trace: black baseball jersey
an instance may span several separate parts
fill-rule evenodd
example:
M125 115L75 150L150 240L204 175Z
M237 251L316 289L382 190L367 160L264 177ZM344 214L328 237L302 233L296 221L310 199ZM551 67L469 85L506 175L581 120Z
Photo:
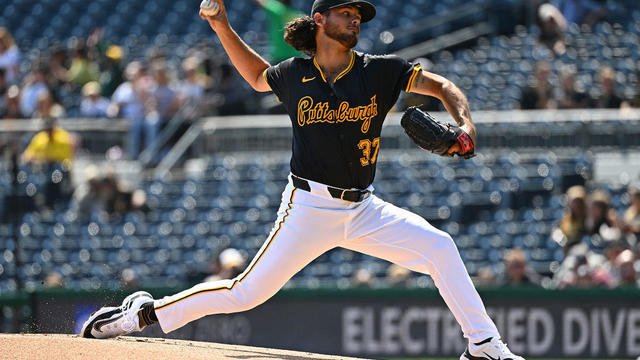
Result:
M380 136L383 122L402 90L409 91L420 70L420 65L414 65L399 57L391 55L377 56L352 51L349 66L336 77L334 84L330 85L315 59L291 58L267 69L264 74L268 84L284 105L291 119L293 128L293 144L291 164L292 173L303 178L337 187L365 189L374 181L377 157L380 146Z

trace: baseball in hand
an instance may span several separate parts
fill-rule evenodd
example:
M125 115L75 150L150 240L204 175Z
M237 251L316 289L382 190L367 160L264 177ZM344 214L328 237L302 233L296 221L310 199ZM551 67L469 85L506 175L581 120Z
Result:
M216 16L218 13L220 9L220 5L216 2L211 0L202 0L200 7L203 15L208 16Z

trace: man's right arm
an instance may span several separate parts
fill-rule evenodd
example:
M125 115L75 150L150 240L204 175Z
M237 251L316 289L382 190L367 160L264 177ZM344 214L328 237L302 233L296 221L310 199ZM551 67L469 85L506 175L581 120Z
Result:
M216 16L204 16L200 11L200 17L208 22L212 29L217 33L220 40L232 63L245 80L257 91L264 92L272 90L263 75L270 64L245 43L231 27L228 21L224 4L222 0L212 0L220 4L220 10Z

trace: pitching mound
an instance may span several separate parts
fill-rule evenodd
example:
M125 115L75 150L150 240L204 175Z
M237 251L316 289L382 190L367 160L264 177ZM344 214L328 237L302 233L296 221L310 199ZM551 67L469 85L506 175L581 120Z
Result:
M4 359L25 360L47 360L54 359L77 360L95 359L128 360L141 359L166 360L170 359L191 360L205 359L210 360L220 360L235 359L252 360L277 359L286 360L355 359L350 358L262 348L211 343L150 338L124 337L107 340L101 340L80 338L76 335L22 334L0 334L0 358Z

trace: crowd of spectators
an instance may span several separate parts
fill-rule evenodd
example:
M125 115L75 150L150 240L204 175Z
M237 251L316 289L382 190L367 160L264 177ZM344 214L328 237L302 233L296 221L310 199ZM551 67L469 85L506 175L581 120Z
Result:
M86 39L72 38L66 44L56 43L35 57L23 54L8 29L0 28L0 119L80 117L85 118L123 118L129 120L131 127L128 158L134 159L157 138L158 134L174 116L179 115L185 122L204 115L229 115L263 111L246 105L248 87L238 80L238 73L214 52L209 44L199 45L187 51L182 59L177 60L164 53L162 48L151 48L143 59L128 59L120 46L107 43L99 28Z
M562 247L566 256L554 275L553 284L559 288L572 287L596 287L639 286L640 276L640 188L632 185L624 196L630 204L622 215L612 207L610 194L601 188L588 192L583 186L573 186L567 190L567 211L550 236Z
M565 109L598 108L616 109L634 107L638 107L640 103L637 96L632 99L623 99L617 89L616 73L610 66L603 66L597 74L597 87L588 89L580 82L576 78L577 73L575 67L571 65L566 65L562 67L557 75L557 87L552 83L551 78L556 76L552 71L550 64L545 61L540 61L535 65L534 75L526 88L522 90L520 101L520 108L524 110L541 109ZM640 70L637 75L640 80Z

